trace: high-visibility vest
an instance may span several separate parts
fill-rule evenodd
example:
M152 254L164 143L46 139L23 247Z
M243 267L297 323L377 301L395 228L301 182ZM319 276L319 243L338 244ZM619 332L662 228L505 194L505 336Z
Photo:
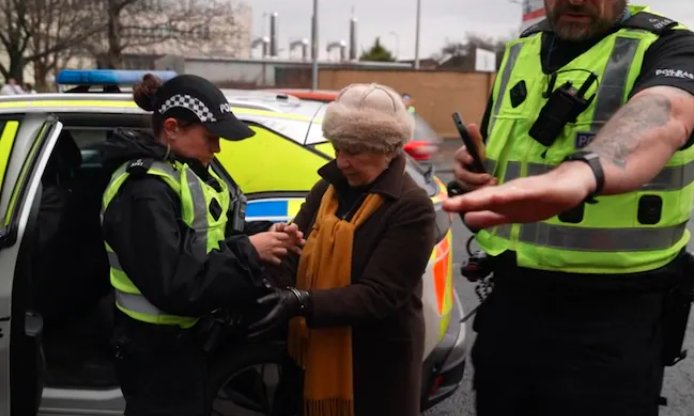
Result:
M161 178L180 198L182 220L196 235L192 249L198 250L201 255L205 255L214 249L219 248L219 242L225 238L225 231L231 199L227 184L210 169L210 173L220 185L220 191L216 190L196 175L188 165L180 162L170 162L146 160L136 160L126 163L114 172L103 196L102 215L127 179L131 174L129 170L135 168L147 169L145 173ZM115 290L117 307L124 313L134 319L148 323L166 325L177 325L186 329L197 323L198 317L177 316L161 310L146 299L128 276L118 260L118 254L106 242L106 246L110 267L110 281ZM215 200L220 208L218 218L214 218L208 207L214 204Z
M619 30L607 36L586 52L555 72L556 78L553 84L557 88L569 81L578 89L592 73L599 77L584 96L596 95L591 104L573 123L568 123L552 145L546 147L528 134L547 100L547 90L552 89L551 76L543 72L541 61L542 33L536 32L509 43L492 93L493 101L487 135L487 166L501 184L515 178L539 174L553 169L568 155L587 145L600 129L627 100L641 69L646 51L658 38L662 30L677 25L673 21L650 13L646 8L630 6L631 18L624 22ZM694 199L694 146L676 152L664 168L651 182L632 192L616 195L598 197L595 204L583 204L570 212L536 223L503 225L480 231L477 236L478 243L488 254L497 255L508 250L516 252L518 266L537 269L577 273L628 273L652 270L667 264L686 246L691 234L685 229Z

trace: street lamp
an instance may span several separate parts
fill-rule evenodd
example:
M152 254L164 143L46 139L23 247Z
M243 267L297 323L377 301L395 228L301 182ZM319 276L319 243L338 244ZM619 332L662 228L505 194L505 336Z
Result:
M419 52L420 32L420 28L421 6L421 0L417 0L416 15L416 31L415 48L415 52L414 69L417 70L419 69Z
M391 35L395 38L396 46L395 54L396 62L399 57L399 37L397 33L392 31L388 33Z
M318 38L319 34L318 27L318 0L313 0L312 32L312 90L318 90L318 64L319 42Z

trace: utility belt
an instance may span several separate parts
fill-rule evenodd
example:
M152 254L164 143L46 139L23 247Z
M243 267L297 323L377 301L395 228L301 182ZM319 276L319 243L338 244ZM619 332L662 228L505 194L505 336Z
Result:
M597 295L607 295L623 296L628 294L661 293L663 301L662 307L663 363L667 366L673 366L686 357L688 353L682 348L694 295L694 256L684 250L672 262L661 268L647 272L619 275L595 275L564 273L522 268L517 266L514 252L509 251L495 257L487 256L479 252L471 252L470 257L461 268L461 274L470 280L478 283L476 291L482 303L494 291L511 291L531 301L536 298L553 299L583 298L588 299ZM467 320L474 312L462 319Z
M220 347L236 342L242 339L245 333L244 318L240 313L233 313L227 309L219 309L200 318L196 324L189 328L182 328L177 325L154 324L136 320L117 310L116 324L112 342L117 356L121 353L135 349L168 350L198 350L207 354L212 354L218 351Z

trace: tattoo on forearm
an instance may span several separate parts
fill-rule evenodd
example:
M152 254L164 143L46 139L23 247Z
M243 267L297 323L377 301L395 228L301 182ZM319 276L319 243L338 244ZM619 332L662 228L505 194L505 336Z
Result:
M672 108L670 99L662 95L650 95L633 100L621 108L599 132L594 141L588 146L587 150L593 151L623 170L626 166L628 157L638 148L644 136L644 132L654 128L662 127L670 121Z

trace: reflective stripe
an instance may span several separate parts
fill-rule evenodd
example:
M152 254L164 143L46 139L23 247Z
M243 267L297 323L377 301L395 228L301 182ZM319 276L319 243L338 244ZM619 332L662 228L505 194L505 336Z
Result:
M685 165L678 166L666 167L652 180L647 184L639 188L642 190L665 191L682 189L694 181L694 160ZM531 176L543 174L555 168L555 166L532 163L528 163L527 175ZM517 178L520 172L519 168L511 167L512 164L518 164L518 162L510 162L505 177L505 181Z
M178 182L180 183L180 171L176 169L169 163L161 161L154 161L150 167L160 171L174 178Z
M509 161L506 166L506 171L504 177L504 183L509 181L520 177L521 173L521 162Z
M121 306L121 307L133 312L154 316L157 316L168 315L162 311L148 301L144 296L137 294L129 294L115 289L116 299L116 303Z
M108 261L111 268L117 269L123 271L123 269L120 263L117 255L115 252L107 250Z
M196 254L203 256L207 255L207 246L208 242L207 235L208 228L207 213L207 207L200 179L188 168L185 175L188 187L191 193L193 213L193 217L191 225L196 235L196 249L200 251Z
M490 159L485 159L483 163L484 166L487 173L491 174L489 175L494 175L498 163L496 160Z
M597 95L596 107L593 119L593 131L597 132L613 115L623 104L626 91L629 72L637 51L640 40L630 38L618 37L604 72Z
M670 167L666 167L652 180L647 184L641 187L642 190L652 190L665 191L682 189L694 181L694 162L690 162L685 165Z
M511 47L505 68L501 79L498 93L495 98L494 108L489 121L488 135L491 135L495 122L496 117L499 113L503 103L507 87L512 73L523 45L521 42Z
M519 237L520 241L537 245L561 249L598 252L621 252L659 250L671 248L681 239L685 230L686 223L669 227L657 228L585 228L542 223L522 224Z
M510 239L511 233L511 229L512 225L510 224L503 224L505 225L500 225L498 226L495 234L499 237L507 239Z
M548 165L533 163L529 163L528 165L527 174L529 176L533 176L543 174L551 170L557 166L554 166Z

